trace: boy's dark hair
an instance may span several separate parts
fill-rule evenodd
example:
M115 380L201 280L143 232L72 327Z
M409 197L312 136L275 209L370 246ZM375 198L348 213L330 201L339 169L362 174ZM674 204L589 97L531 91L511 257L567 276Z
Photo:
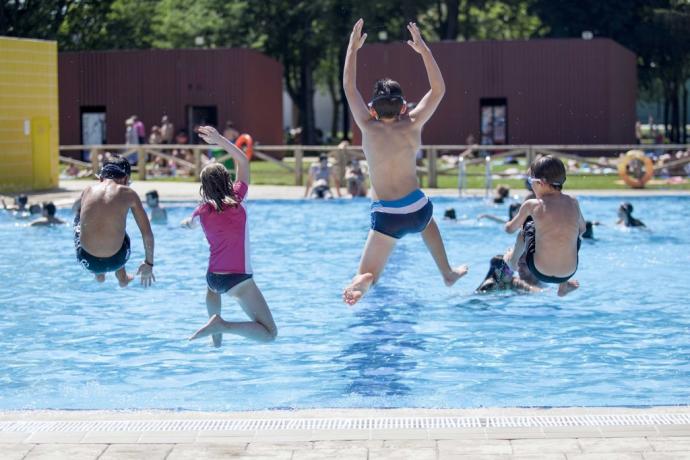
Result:
M55 216L56 212L56 207L53 202L44 202L43 205L43 209L47 212L48 216L52 217Z
M132 175L131 174L131 166L127 158L119 156L115 156L104 161L103 166L101 170L100 177L104 179L118 179Z
M159 195L157 191L155 190L153 190L146 193L146 197L148 198L150 197L154 199L159 200Z
M530 168L530 172L533 177L542 180L557 190L561 191L566 179L566 170L564 164L560 159L548 155L539 158L533 162Z
M399 83L389 78L385 78L379 80L375 83L371 103L379 118L383 118L390 119L398 116L405 102L401 88Z
M28 196L24 194L18 195L15 199L16 204L20 206L26 206L28 203Z
M621 210L623 210L627 215L631 215L633 211L633 205L629 202L623 202L620 206Z

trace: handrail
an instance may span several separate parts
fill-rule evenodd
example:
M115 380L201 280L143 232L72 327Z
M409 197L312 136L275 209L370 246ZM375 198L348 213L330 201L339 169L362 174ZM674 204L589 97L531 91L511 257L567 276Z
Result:
M418 167L418 171L427 177L429 187L436 187L438 176L451 174L457 168L458 184L461 188L466 176L476 176L465 171L466 166L486 163L485 175L485 186L491 186L491 161L509 156L525 158L530 164L538 154L550 154L603 168L615 168L619 156L607 155L603 161L598 157L579 155L583 152L618 152L623 153L628 150L645 150L661 151L690 150L690 144L619 144L563 145L555 144L535 145L531 144L501 145L457 144L455 145L423 145L419 148L426 152L427 164L422 167ZM66 157L61 157L61 161L97 171L99 167L98 153L112 151L130 154L135 153L141 164L145 163L150 156L158 156L186 168L199 180L199 175L205 156L201 153L218 147L206 144L105 144L101 145L64 145L59 147L60 152L81 151L91 151L91 163L84 162ZM296 185L303 185L303 176L304 154L310 152L335 154L337 166L336 171L340 176L342 182L346 166L351 158L363 156L362 145L349 145L342 147L331 145L308 146L304 145L255 145L256 150L255 155L258 159L271 162L293 174ZM171 150L184 150L193 152L194 162L169 155ZM458 159L457 163L448 165L437 164L441 155L450 152ZM271 157L268 152L289 152L293 161L285 161ZM686 160L679 160L655 167L655 171L678 164L683 164ZM140 180L146 180L147 174L146 167L137 168ZM489 161L483 156L472 158L472 153L484 152L488 155ZM215 161L223 161L231 155L222 155Z

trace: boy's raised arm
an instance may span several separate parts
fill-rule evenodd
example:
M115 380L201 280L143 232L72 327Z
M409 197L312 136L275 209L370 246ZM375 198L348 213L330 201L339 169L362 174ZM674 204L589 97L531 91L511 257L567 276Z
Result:
M249 161L244 152L230 141L219 133L216 129L211 126L203 126L198 128L198 133L203 140L209 144L218 145L231 155L234 161L236 169L236 180L249 184Z
M366 39L367 34L362 35L363 19L359 19L353 28L348 46L344 65L343 82L344 89L348 104L352 113L354 120L360 128L370 117L368 108L356 86L356 61L357 53Z
M430 85L430 89L421 100L409 116L415 122L426 123L432 116L442 99L445 92L445 84L440 70L430 50L424 41L418 28L416 23L409 23L407 27L411 34L412 39L407 42L415 51L421 55L425 66Z
M519 212L515 215L513 219L506 223L504 228L507 233L513 233L517 230L521 228L527 218L532 212L536 204L538 204L538 200L526 200L521 206Z

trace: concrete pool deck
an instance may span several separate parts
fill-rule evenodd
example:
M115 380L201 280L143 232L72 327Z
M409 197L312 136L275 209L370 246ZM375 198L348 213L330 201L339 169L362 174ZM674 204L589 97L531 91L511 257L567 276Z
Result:
M148 190L157 189L162 201L195 201L199 199L199 183L190 182L150 181L138 181L134 179L132 187L142 198ZM53 201L59 207L71 206L85 188L96 182L88 180L61 180L59 188L54 190L31 192L27 193L30 202ZM627 196L631 197L654 196L690 196L690 190L645 190L621 189L619 190L571 190L567 192L573 195L604 196ZM250 191L250 199L299 199L304 197L304 187L292 186L253 185ZM425 188L424 191L430 196L446 196L455 197L459 195L457 189L435 189ZM463 190L463 197L484 197L484 190L480 189ZM526 192L521 190L512 192L523 196ZM6 200L11 200L10 195L1 196ZM342 189L344 196L346 190Z
M690 406L642 408L562 408L540 409L503 408L489 409L331 409L284 411L230 412L140 411L0 411L0 459L164 459L168 460L234 458L299 460L304 459L351 459L356 460L425 459L523 459L593 460L598 459L637 459L641 460L690 459Z

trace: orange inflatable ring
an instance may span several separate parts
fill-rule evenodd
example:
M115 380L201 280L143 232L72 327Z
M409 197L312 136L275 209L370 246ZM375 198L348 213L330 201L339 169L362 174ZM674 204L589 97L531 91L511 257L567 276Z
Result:
M644 154L644 152L640 150L629 150L618 163L618 172L623 181L632 188L644 188L645 184L651 179L654 173L654 166L652 160ZM629 175L628 170L628 165L633 161L642 161L644 168L644 175L639 179Z
M250 135L245 133L238 136L234 144L242 150L246 146L245 152L247 156L248 160L251 160L253 155L253 140Z

